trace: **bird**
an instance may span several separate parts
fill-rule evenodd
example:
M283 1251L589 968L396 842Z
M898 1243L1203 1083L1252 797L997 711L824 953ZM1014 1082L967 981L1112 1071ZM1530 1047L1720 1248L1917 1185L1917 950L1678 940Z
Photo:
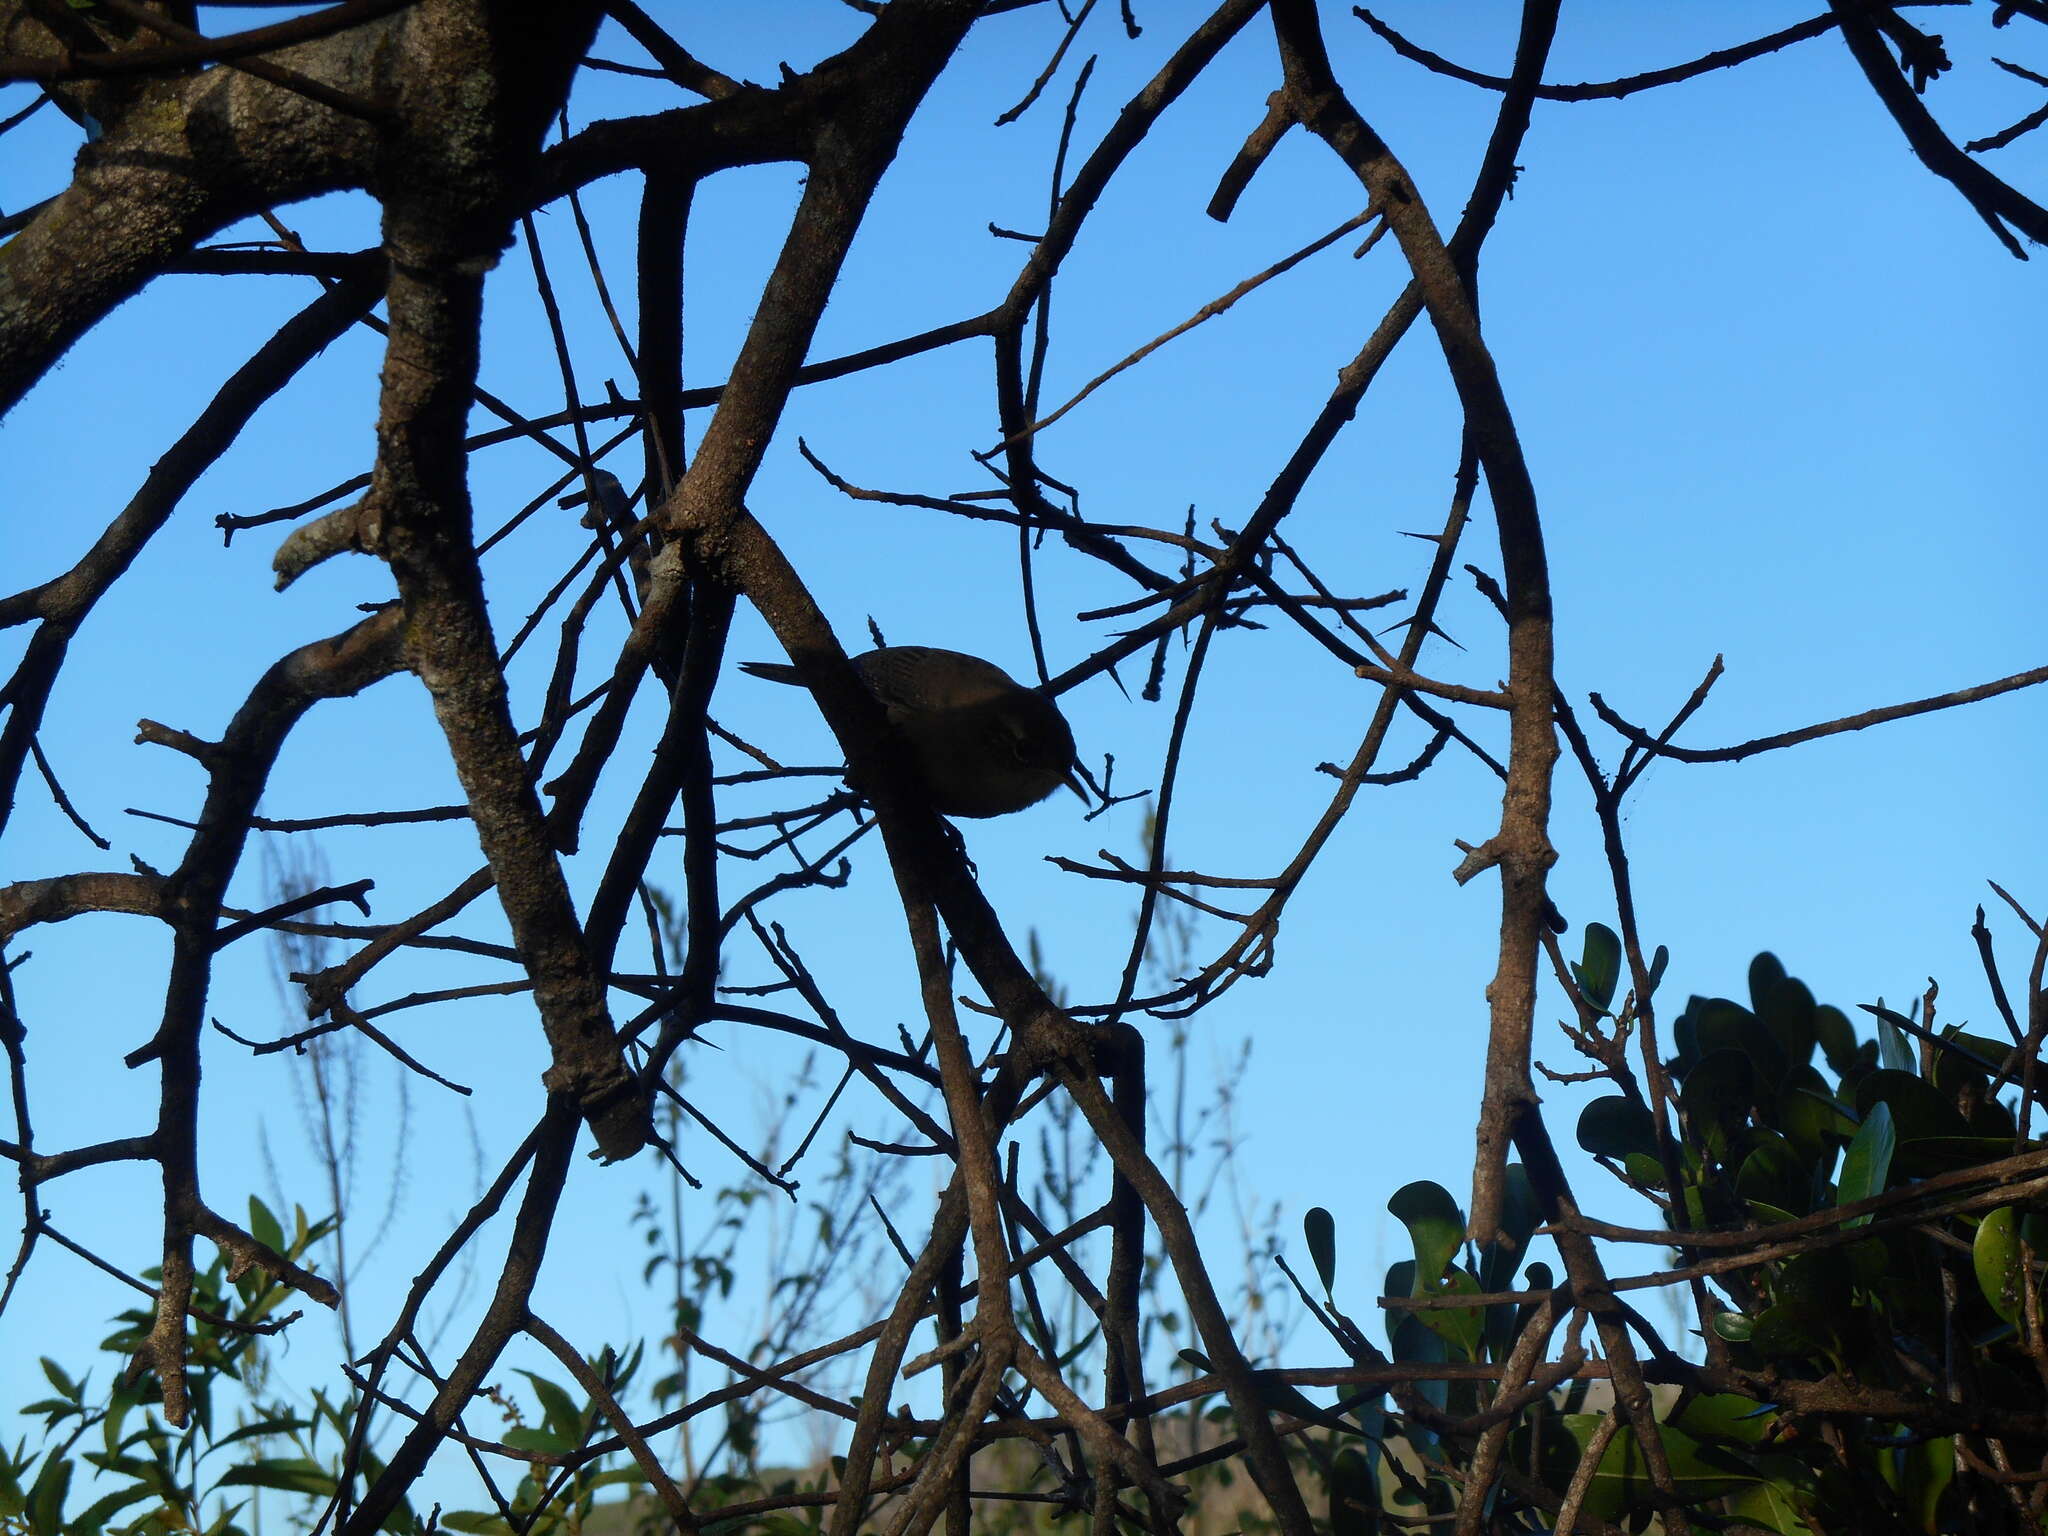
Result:
M1087 799L1076 773L1076 751L1070 727L1056 705L1044 694L1021 685L990 661L962 652L922 646L886 646L851 657L851 664L909 748L932 808L947 816L981 819L1013 813L1039 803L1063 784ZM796 667L780 663L742 662L741 669L751 675L786 684L802 684Z

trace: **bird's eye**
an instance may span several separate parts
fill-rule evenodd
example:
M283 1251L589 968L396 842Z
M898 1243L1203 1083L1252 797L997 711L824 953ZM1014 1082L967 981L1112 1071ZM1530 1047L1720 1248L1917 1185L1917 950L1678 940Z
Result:
M1002 724L999 734L1002 742L1016 762L1030 764L1034 758L1033 745L1029 732L1017 722L1005 719Z

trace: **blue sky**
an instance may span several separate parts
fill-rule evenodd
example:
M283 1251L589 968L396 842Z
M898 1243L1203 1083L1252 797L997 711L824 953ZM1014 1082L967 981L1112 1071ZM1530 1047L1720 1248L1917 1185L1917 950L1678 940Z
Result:
M1593 688L1638 723L1667 717L1719 652L1729 670L1681 741L1720 745L2041 665L2045 446L2038 422L2039 262L2014 262L1953 192L1917 165L1838 41L1828 37L1711 78L1616 102L1538 106L1519 183L1481 262L1482 314L1533 473L1550 543L1561 684L1579 707ZM1691 992L1739 994L1749 956L1770 947L1827 1002L1901 1001L1941 978L1943 1018L1990 1018L1968 926L1981 900L2012 964L2024 954L1986 879L2043 909L2045 699L2027 693L1731 766L1653 768L1627 821L1646 940L1671 947L1665 1017ZM1427 781L1364 796L1283 922L1276 967L1200 1017L1192 1050L1231 1075L1251 1196L1337 1214L1346 1306L1361 1317L1401 1242L1384 1199L1414 1177L1466 1191L1498 902L1491 879L1455 887L1456 840L1481 841L1499 818L1491 778L1451 749ZM361 330L336 343L263 413L80 634L44 738L70 793L116 848L99 856L28 783L0 854L7 879L179 858L177 830L122 815L125 806L189 815L202 786L193 765L132 741L137 716L213 736L268 661L391 592L380 566L346 557L273 594L269 529L221 545L212 516L294 502L369 465L378 349ZM988 485L967 452L995 439L987 348L974 343L798 394L750 500L855 650L870 614L894 643L945 644L1028 669L1010 533L837 497L797 456L797 436L854 483L937 494ZM1042 439L1042 459L1094 516L1177 528L1184 511L1238 525L1402 280L1391 242L1353 262L1349 239L1115 381ZM1358 211L1360 192L1318 143L1290 136L1224 226L1201 209L1276 80L1270 33L1254 23L1113 185L1057 286L1048 404L1236 283ZM941 80L877 198L814 350L827 357L980 311L1003 293L1025 250L986 227L1037 228L1068 72L1015 128L987 126L1025 87L1055 40L1050 13L989 22ZM0 426L15 497L5 563L23 585L68 566L247 351L312 296L308 281L170 277L122 308ZM1204 682L1171 838L1176 866L1254 877L1283 865L1329 792L1316 763L1350 756L1374 695L1276 627L1222 636ZM1419 588L1428 548L1399 534L1441 524L1459 431L1435 341L1419 327L1405 342L1282 531L1340 592ZM33 931L19 976L43 1146L141 1131L156 1084L118 1061L154 1027L167 942L142 920L108 917ZM1078 1000L1113 992L1133 902L1043 861L1138 851L1139 805L1091 822L1065 797L967 833L986 890ZM287 817L455 798L423 692L398 679L312 715L287 749L264 810ZM1339 73L1447 228L1457 217L1491 119L1487 94L1406 65L1335 5L1324 16ZM698 195L689 254L688 382L723 378L798 190L793 170L724 175ZM656 1172L578 1169L539 1309L584 1346L659 1326L625 1214ZM915 1018L910 958L879 852L864 845L850 893L795 897L779 913L863 1035ZM410 1016L408 1048L476 1088L485 1168L495 1168L538 1112L542 1045L517 998ZM1670 63L1801 19L1785 6L1654 7L1592 2L1569 9L1548 79L1602 78ZM209 1046L205 1182L222 1210L267 1187L257 1133L266 1123L292 1189L314 1206L280 1058L251 1063L222 1040ZM362 1285L372 1327L470 1191L470 1133L439 1089L413 1088L404 1213ZM654 11L714 65L762 81L850 41L862 19L822 0ZM374 875L379 918L408 913L475 867L474 837L453 827L322 836L336 879ZM493 276L484 384L537 415L561 397L521 248ZM1937 13L1966 69L1931 96L1959 140L2005 126L2039 99L1982 61L2035 41L1972 12ZM151 1181L101 1169L50 1191L60 1224L136 1269L150 1262ZM86 1350L124 1298L52 1252L30 1270L7 1331ZM1135 45L1100 17L1076 141L1090 147L1175 40L1186 7L1143 6ZM1114 752L1125 788L1157 769L1170 713L1095 679L1063 701L1086 756ZM1586 794L1561 762L1553 894L1575 925L1614 918ZM583 389L630 379L580 273L572 221L558 208L538 221L569 317ZM1054 671L1110 638L1072 615L1131 594L1079 558L1050 550L1037 566ZM1513 9L1388 1L1384 17L1472 68L1506 70ZM801 696L734 676L713 707L725 724L798 760L828 761L824 731ZM508 635L576 537L567 513L523 530L490 565L495 622ZM795 1060L731 1032L690 1068L741 1129ZM45 111L0 158L0 210L61 185L76 130ZM1461 580L1440 621L1466 649L1424 653L1442 676L1485 687L1505 668L1491 611ZM248 942L225 955L212 1011L245 1034L287 1027L263 951ZM511 445L475 461L479 526L493 526L556 472L538 450ZM623 303L637 179L620 176L586 195ZM374 244L375 208L345 197L284 211L313 244ZM633 784L622 770L595 803L574 874L585 896ZM588 75L572 118L674 104L650 83ZM359 1003L495 973L408 961L387 967ZM309 1318L280 1368L323 1380L334 1347ZM1580 1196L1593 1211L1634 1220L1642 1210L1583 1167ZM1992 158L2009 180L2039 186L2039 136ZM1585 1089L1546 1091L1552 1134L1566 1143ZM1539 1058L1569 1063L1550 994L1539 1018ZM743 612L731 653L773 658L765 628ZM714 1183L738 1171L701 1138L684 1159ZM1498 566L1483 507L1460 558ZM530 711L547 665L540 647L515 677ZM618 759L629 770L653 739L644 713ZM887 1130L872 1099L833 1123ZM1301 1332L1289 1357L1322 1364L1330 1353ZM262 901L254 848L236 895ZM1235 1231L1215 1224L1219 1274ZM1397 731L1388 766L1421 741Z

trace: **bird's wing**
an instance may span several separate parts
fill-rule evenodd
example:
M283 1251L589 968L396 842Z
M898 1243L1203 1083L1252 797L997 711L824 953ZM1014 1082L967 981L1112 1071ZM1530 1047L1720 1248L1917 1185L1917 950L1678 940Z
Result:
M853 663L871 690L886 705L920 710L960 708L1009 694L1020 687L1004 670L977 656L938 648L906 646L881 648L853 658Z

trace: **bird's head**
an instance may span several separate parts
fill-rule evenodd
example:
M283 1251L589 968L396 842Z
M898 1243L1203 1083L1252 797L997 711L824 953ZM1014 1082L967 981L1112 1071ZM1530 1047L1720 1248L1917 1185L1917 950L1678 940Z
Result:
M1075 773L1077 754L1071 730L1058 708L1042 694L1023 689L1005 698L995 718L997 749L1029 777L1044 782L1043 795L1063 782L1084 800L1088 798Z

